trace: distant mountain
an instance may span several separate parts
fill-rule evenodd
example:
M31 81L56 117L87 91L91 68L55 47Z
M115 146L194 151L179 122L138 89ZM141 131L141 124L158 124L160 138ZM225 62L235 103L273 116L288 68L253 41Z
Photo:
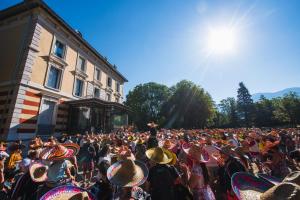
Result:
M270 99L278 97L282 97L286 94L291 93L289 92L294 92L298 94L300 97L300 87L295 87L291 88L287 88L277 92L271 93L256 93L252 95L252 98L254 101L258 101L261 95L263 95L268 99Z

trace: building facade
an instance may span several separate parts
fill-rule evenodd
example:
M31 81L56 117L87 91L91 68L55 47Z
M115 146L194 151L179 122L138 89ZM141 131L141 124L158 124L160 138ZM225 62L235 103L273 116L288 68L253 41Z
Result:
M123 104L123 89L126 78L104 57L87 42L80 33L72 28L41 0L26 0L21 3L0 12L0 130L0 137L7 140L31 138L36 135L49 135L62 132L80 132L93 130L98 131L109 131L118 126L126 124L126 108Z

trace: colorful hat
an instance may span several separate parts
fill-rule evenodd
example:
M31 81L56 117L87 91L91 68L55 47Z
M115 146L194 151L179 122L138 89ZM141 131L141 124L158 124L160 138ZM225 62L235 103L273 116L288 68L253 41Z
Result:
M156 163L163 164L167 164L171 162L173 158L172 153L166 149L159 147L156 147L149 149L145 152L148 159L149 159L155 162Z
M259 173L258 174L257 173L258 177L263 179L273 184L273 185L277 185L282 182L282 181L283 180L276 177L265 174Z
M5 151L0 151L0 158L2 158L7 157L5 158L9 157L9 154Z
M270 183L251 174L244 172L237 172L232 176L231 181L232 188L235 194L239 200L259 200L261 194L269 189L274 185Z
M52 147L47 148L42 151L40 155L40 158L44 160L60 160L71 157L76 156L79 151L80 147L75 143L72 143L68 144L58 144Z
M39 162L33 162L35 163L31 163L29 167L29 172L31 179L35 182L42 182L46 181L48 177L47 176L48 166L45 165Z
M80 199L81 200L96 200L96 199L91 193L87 191L82 188L74 186L68 185L64 185L66 186L60 186L53 189L49 191L40 198L40 200L76 200Z
M149 172L147 166L143 163L139 161L127 160L123 160L115 163L107 169L107 177L110 182L114 185L122 187L132 187L141 185L146 181Z
M209 161L209 154L203 149L199 146L200 145L194 144L184 143L182 146L183 151L189 156L198 161L201 162L205 163Z

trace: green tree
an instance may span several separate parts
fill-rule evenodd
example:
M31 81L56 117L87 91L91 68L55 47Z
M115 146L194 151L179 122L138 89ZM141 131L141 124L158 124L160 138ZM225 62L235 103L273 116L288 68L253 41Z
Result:
M252 98L248 90L242 81L241 83L240 81L239 86L237 93L238 93L237 98L237 105L238 115L241 122L241 125L244 126L248 127L252 125L252 120L254 108L254 106Z
M295 93L290 93L281 98L277 98L276 101L276 109L275 114L276 118L280 120L281 122L285 122L293 126L295 126L300 123L300 100L299 96Z
M149 83L137 85L133 90L128 93L126 100L125 105L129 106L132 111L129 116L130 120L131 121L136 124L137 127L141 130L145 130L147 122L152 121L162 124L164 120L163 116L161 114L161 107L163 106L170 96L170 91L168 87L164 85L152 82Z
M265 126L269 127L278 124L278 123L275 118L274 111L275 113L275 107L272 100L265 98L265 96L261 95L259 101L255 103L255 125L259 127Z
M170 128L202 128L212 123L212 119L214 111L214 104L211 97L204 89L190 81L184 80L181 81L171 88L171 97L166 103L163 108L163 112L166 119L165 127Z
M226 99L221 100L220 104L219 105L220 110L224 117L225 124L223 125L230 127L234 127L238 126L237 106L237 103L234 97L229 97Z

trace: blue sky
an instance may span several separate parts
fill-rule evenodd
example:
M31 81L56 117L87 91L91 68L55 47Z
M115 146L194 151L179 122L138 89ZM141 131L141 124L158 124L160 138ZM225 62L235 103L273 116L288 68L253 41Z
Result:
M294 0L266 0L262 1L246 0L129 0L87 0L83 1L65 0L46 0L47 4L74 28L81 31L84 38L110 60L110 62L117 65L119 71L125 75L129 81L126 85L126 93L138 84L153 81L170 86L183 79L188 79L200 85L209 92L215 101L228 97L235 96L239 81L243 81L251 93L277 91L289 87L300 86L300 1ZM236 38L236 45L235 52L226 55L208 54L206 47L209 27L222 27L224 26L234 27ZM18 0L0 0L0 10L19 2Z

